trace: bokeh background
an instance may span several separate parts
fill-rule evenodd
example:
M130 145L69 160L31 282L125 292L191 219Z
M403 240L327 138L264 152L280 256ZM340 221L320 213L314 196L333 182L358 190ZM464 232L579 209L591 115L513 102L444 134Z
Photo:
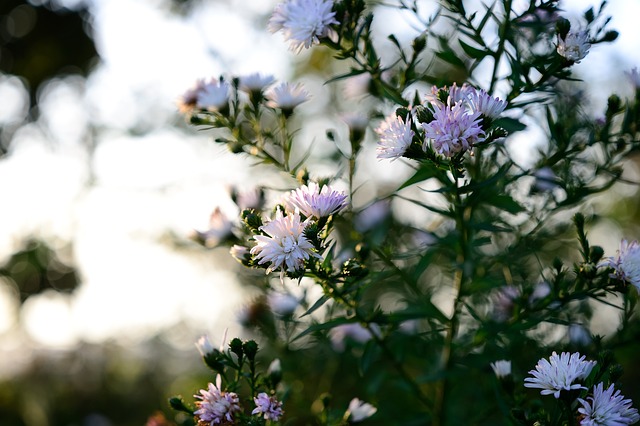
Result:
M271 175L212 141L211 135L188 126L176 109L176 99L199 78L260 72L288 81L302 76L314 99L300 109L306 138L318 138L316 149L322 150L325 128L346 133L346 125L323 113L337 108L336 99L323 94L328 57L314 51L293 55L279 34L271 35L265 27L276 0L0 0L0 348L0 425L141 425L158 410L168 413L167 398L176 393L188 394L204 385L197 380L205 374L193 342L205 332L217 343L227 328L230 336L251 336L239 323L252 291L238 282L238 268L224 249L206 249L192 240L194 230L207 230L210 213L217 207L230 218L239 213L229 194L230 188L249 190ZM594 115L603 110L610 92L629 97L634 89L624 73L640 63L640 1L612 0L608 6L612 26L622 34L615 43L596 47L574 70L584 81ZM621 236L638 237L636 186L623 184L614 187L614 200L599 201L610 218L591 231L591 238L612 254ZM374 24L382 51L389 33L405 41L416 35L410 16L382 7ZM401 163L381 172L370 148L371 163L359 171L360 180L372 186L393 182ZM532 130L509 140L515 156L524 164L544 137ZM576 17L591 4L588 0L571 0L562 3L568 18ZM637 180L636 165L629 163L625 177ZM425 14L436 6L429 0L422 2Z

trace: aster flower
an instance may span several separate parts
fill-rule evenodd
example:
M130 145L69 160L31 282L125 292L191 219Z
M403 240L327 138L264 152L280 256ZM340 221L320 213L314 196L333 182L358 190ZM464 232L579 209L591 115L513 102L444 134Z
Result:
M521 289L515 286L510 285L501 287L492 295L491 299L493 303L492 315L495 320L499 322L503 322L509 319L513 314L513 310L517 300L521 295Z
M232 235L233 224L221 210L218 206L210 215L209 224L209 228L205 231L195 231L195 239L207 247L214 247L227 238Z
M200 400L196 402L197 410L193 413L198 420L197 426L212 426L218 424L231 424L234 420L233 416L237 412L241 411L238 394L231 392L225 392L221 391L221 377L217 374L216 384L208 383L208 390L200 390L200 395L193 395Z
M494 372L497 378L500 379L511 375L511 360L499 360L490 364L490 365Z
M637 409L631 407L632 401L629 399L624 399L619 390L615 390L613 384L607 389L603 391L603 383L599 383L593 387L593 396L589 396L586 401L580 398L578 400L582 406L577 411L583 415L579 424L587 426L618 426L634 424L640 419Z
M503 112L507 105L507 102L495 97L493 97L483 90L477 90L472 88L472 90L468 90L467 92L470 109L472 113L478 112L487 119L492 120L496 118Z
M291 112L296 107L309 99L309 94L300 83L293 84L285 82L270 89L266 94L266 98L268 99L267 106L274 108L279 108L285 111Z
M640 88L640 74L637 67L635 67L630 71L625 73L628 77L629 79L636 89Z
M422 123L425 133L425 151L427 141L431 139L433 148L436 152L447 157L452 157L456 154L469 150L476 142L482 142L485 138L485 134L479 125L480 121L480 112L468 113L461 102L457 102L453 107L434 105L434 120L428 123Z
M635 286L640 292L640 245L637 240L630 243L626 240L622 240L620 246L617 259L609 258L603 262L603 266L608 266L614 268L614 273L612 277L625 281Z
M210 354L214 352L215 350L209 339L207 335L203 335L197 340L195 344L198 350L202 357L205 357Z
M244 91L249 93L263 90L274 82L275 78L271 75L264 76L259 73L253 73L239 78L239 88Z
M343 324L335 327L330 330L330 338L332 346L336 351L342 352L345 348L347 339L360 343L365 343L373 338L371 331L358 323L349 323L347 324ZM375 324L371 324L374 333L379 334L379 327Z
M247 247L239 245L233 245L230 249L230 253L232 257L242 263L242 262L250 260L249 255L249 250Z
M277 5L268 23L268 29L273 33L278 31L282 31L286 40L290 42L290 49L298 54L304 48L310 48L312 44L319 44L319 38L324 37L328 34L330 25L339 23L335 18L335 12L332 11L333 1L329 0L288 0Z
M558 37L557 53L569 61L578 63L585 58L590 48L589 37L587 31L582 31L574 32L570 31L563 40L559 34Z
M475 90L474 88L465 83L458 87L455 82L449 87L446 86L442 87L431 86L431 92L425 96L427 102L432 105L441 107L445 105L452 106L459 102L467 103L469 99L469 92ZM445 94L448 96L444 99Z
M359 422L366 419L370 417L377 412L377 408L372 405L361 400L357 398L353 398L350 402L349 406L344 416L350 423L354 423Z
M546 395L553 394L556 399L560 397L560 392L564 390L568 391L575 389L587 389L574 381L583 380L589 375L596 362L594 361L585 361L586 357L576 353L571 354L567 352L563 352L559 357L555 351L549 359L540 359L535 369L528 372L534 377L526 377L524 386L530 388L538 388L542 389L541 394Z
M288 213L285 217L279 208L275 218L259 228L268 235L257 235L253 237L257 243L249 252L257 257L258 264L271 263L265 272L269 273L280 268L282 280L284 278L285 270L291 272L303 269L305 261L312 257L320 258L304 234L308 221L302 222L298 212Z
M291 315L300 304L300 301L295 297L289 294L279 293L270 293L267 297L267 301L270 308L273 312L279 315L284 316Z
M230 86L226 81L219 81L215 79L211 79L208 83L204 83L199 91L198 90L196 104L198 108L205 109L212 111L218 111L228 107L228 103Z
M379 135L379 139L377 149L377 158L381 159L385 158L394 160L401 157L406 151L411 144L413 139L414 133L411 129L411 120L404 121L402 117L397 116L393 113L385 119L375 131Z
M179 111L184 114L189 113L196 106L199 93L203 90L205 84L204 80L200 79L178 99L177 104Z
M292 210L297 209L308 218L313 217L317 219L324 218L337 213L344 209L348 204L347 194L332 189L329 185L324 185L321 190L319 186L316 182L309 182L308 186L305 185L292 191L285 200L285 204Z
M262 392L258 396L254 398L254 403L256 404L256 408L252 412L251 414L259 414L264 416L262 417L266 420L278 421L283 414L282 406L282 402L278 401L274 396L270 396L266 393Z

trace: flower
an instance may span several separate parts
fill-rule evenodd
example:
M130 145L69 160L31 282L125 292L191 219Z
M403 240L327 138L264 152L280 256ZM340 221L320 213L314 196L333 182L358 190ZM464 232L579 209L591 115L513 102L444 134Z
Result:
M285 40L290 41L290 49L298 54L304 48L310 48L312 44L319 44L319 37L325 37L328 33L330 25L339 23L335 18L335 12L332 11L333 1L329 0L290 0L278 4L275 9L268 23L269 30L273 33L280 31L284 33Z
M624 238L621 242L617 259L610 257L603 262L603 266L608 266L614 268L614 273L612 277L628 282L635 286L640 293L640 245L637 240L630 243Z
M571 354L567 352L563 352L559 357L554 350L549 360L542 358L538 363L535 369L528 372L535 377L526 377L524 387L542 389L541 394L546 395L553 394L556 399L559 398L561 390L583 389L587 388L573 381L585 379L590 373L596 362L594 361L585 361L585 356L582 356L578 353Z
M218 111L228 106L228 104L230 85L225 81L219 81L215 79L211 79L208 83L204 83L201 88L197 93L197 99L196 104L198 108L206 109L210 111Z
M274 82L275 78L271 75L264 76L259 73L253 73L239 78L239 88L244 91L249 93L263 90Z
M627 75L629 79L636 89L640 87L640 74L637 67L634 67L631 71L627 72L625 72Z
M267 106L274 108L279 108L283 110L291 111L300 104L308 100L309 98L309 94L300 83L293 84L284 82L277 86L273 87L266 93L266 98L268 99Z
M615 390L613 384L607 389L603 391L603 383L599 383L593 387L593 395L587 398L591 402L578 398L578 400L582 406L577 411L582 414L581 425L592 426L619 426L632 424L640 420L637 409L631 407L632 401L629 399L624 399L619 390Z
M495 320L499 322L503 322L511 318L517 301L521 296L521 292L520 288L512 285L508 285L498 288L491 298L493 305L492 314Z
M458 102L453 106L433 104L434 112L434 119L428 123L422 123L425 133L425 146L422 148L426 150L427 140L431 140L435 151L447 157L451 157L469 149L477 142L483 141L485 133L479 125L480 121L480 112L468 113L464 107L462 102Z
M211 343L207 335L202 335L196 342L195 344L202 357L206 357L208 355L214 352L214 348Z
M284 276L285 270L291 272L303 269L305 261L312 257L321 258L314 250L313 246L305 236L304 231L307 225L307 221L301 222L299 212L289 213L285 216L279 208L275 218L259 228L268 235L257 235L253 237L257 243L250 251L259 260L259 264L270 262L267 273L280 268L282 280Z
M323 218L337 213L344 209L348 204L347 195L343 192L339 192L333 189L328 185L323 185L322 190L316 182L309 182L309 184L291 191L284 203L292 210L299 209L299 211L307 217Z
M578 63L585 58L591 45L589 42L589 36L587 32L583 30L584 31L572 32L573 31L568 32L564 39L559 34L558 37L557 53L569 61L572 62Z
M357 398L353 398L350 402L348 409L345 413L344 418L349 420L350 423L354 423L359 422L368 418L375 414L377 410L374 406L361 400Z
M251 414L264 414L263 418L266 420L278 421L283 414L282 406L282 402L278 401L274 396L270 396L263 392L257 395L254 400L256 407Z
M200 395L193 395L200 400L196 402L197 409L194 413L198 420L198 426L210 426L218 424L234 423L233 414L241 410L238 395L233 392L221 392L221 378L218 374L216 380L216 385L209 383L208 390L200 390Z
M499 360L490 364L497 378L500 379L511 375L511 360Z
M230 248L230 252L231 256L237 260L242 263L242 262L250 260L249 255L249 250L247 247L239 245L234 245Z
M202 90L205 84L204 80L200 79L178 99L177 103L179 111L182 113L189 113L196 106L198 95Z
M414 133L411 129L411 121L409 120L406 122L400 117L393 113L385 119L375 131L380 137L376 151L378 159L388 158L394 160L402 156L411 144L413 139Z
M289 294L279 293L270 293L267 297L267 301L269 306L272 311L278 315L283 316L291 315L295 310L299 306L300 302L297 298Z
M210 215L209 224L209 228L205 231L195 231L195 239L206 247L214 247L232 235L233 224L221 210L218 206Z
M344 351L346 344L346 339L349 339L359 343L365 343L373 337L371 331L358 323L348 323L346 324L339 325L331 329L330 334L330 338L332 346L335 350L340 352ZM371 328L378 336L379 332L379 327L375 324L371 324Z
M487 119L493 120L499 116L503 112L507 105L507 102L495 97L493 97L483 90L477 90L471 87L471 90L467 90L467 93L470 109L472 113L478 112Z

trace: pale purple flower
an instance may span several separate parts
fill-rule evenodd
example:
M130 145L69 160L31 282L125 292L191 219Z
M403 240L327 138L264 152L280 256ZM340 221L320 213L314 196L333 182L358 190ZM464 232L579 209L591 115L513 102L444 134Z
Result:
M251 92L262 91L267 87L273 83L275 79L272 75L268 75L264 76L259 73L253 73L239 78L239 88L244 91L251 93Z
M515 304L517 300L522 294L520 288L512 285L509 285L498 288L491 298L493 303L492 315L494 319L499 322L503 322L512 317Z
M613 383L605 391L602 382L593 387L593 391L592 396L587 397L588 402L578 397L578 400L582 406L578 411L582 416L580 422L581 425L590 426L620 426L633 424L640 420L640 416L637 410L631 406L633 402L629 399L624 399L619 390L615 390Z
M339 325L331 329L329 333L332 346L336 351L343 352L346 346L346 340L349 339L359 343L365 343L373 338L371 331L358 323L348 323L346 324ZM375 323L370 326L377 335L379 332L379 328Z
M216 384L208 383L208 390L200 390L200 395L193 395L200 400L196 402L197 410L193 413L198 420L198 426L211 426L219 424L233 423L234 419L233 417L235 413L241 411L238 394L231 392L225 392L221 391L221 377L217 374Z
M349 406L344 416L350 423L354 423L359 422L366 419L370 417L377 412L377 408L372 405L357 398L353 398L350 402Z
M188 89L178 100L177 103L180 113L186 113L190 112L196 106L198 98L199 93L203 90L205 83L203 79L198 79L192 88Z
M426 101L435 107L436 106L442 107L446 105L448 106L452 106L462 101L464 103L468 103L470 91L475 91L475 89L466 83L459 87L455 82L449 87L445 86L441 87L432 86L430 93L425 96ZM448 95L446 100L442 101L440 97L441 92L446 92Z
M297 209L308 218L313 217L317 219L323 218L338 213L348 206L348 198L346 194L333 189L328 185L324 185L321 190L319 186L316 182L309 182L309 184L291 191L284 202L291 211Z
M575 389L587 389L575 381L586 379L597 362L593 361L585 361L585 357L576 352L572 354L563 351L560 356L554 351L548 361L544 358L539 360L535 370L528 371L534 377L526 377L524 386L530 388L538 388L542 389L541 394L546 395L553 394L556 399L560 397L560 392L564 390L568 391Z
M558 34L557 53L569 61L577 63L585 58L590 48L589 35L585 30L574 32L570 31L563 40Z
M434 104L434 119L429 123L422 123L425 133L425 151L427 141L430 140L433 148L436 152L447 157L452 157L457 154L468 150L477 142L482 142L485 138L485 134L479 125L480 121L480 112L468 113L462 102L458 102L453 107Z
M205 357L210 354L215 350L209 339L207 335L202 335L196 342L195 344L198 350L202 357Z
M290 49L298 54L304 48L309 48L314 44L318 44L320 38L327 36L331 25L340 23L335 18L335 12L332 11L333 5L333 1L329 0L290 0L279 3L276 7L268 23L268 29L273 33L280 31L283 33L286 41L290 41Z
M227 238L232 235L233 222L227 218L227 217L218 207L210 214L209 227L206 231L195 231L197 239L207 247L214 247Z
M292 110L299 105L309 99L309 94L299 82L294 84L286 82L283 82L277 86L273 87L266 93L266 98L268 99L267 106L274 108L279 108L285 110Z
M511 368L512 368L510 360L499 360L490 364L497 378L499 379L507 377L511 374Z
M219 81L215 79L211 79L208 83L204 83L200 90L198 91L196 104L198 108L205 109L212 111L218 111L228 106L230 86L226 81Z
M381 159L385 158L394 160L401 157L406 151L411 144L413 139L414 133L411 129L411 120L409 119L405 122L402 117L398 116L394 113L391 113L380 126L374 130L379 135L379 139L377 149L377 158Z
M254 209L258 210L262 208L265 198L264 194L264 190L260 187L255 187L251 189L247 190L238 190L237 188L233 187L230 194L232 199L241 211L248 209Z
M490 120L497 118L504 110L508 103L496 97L493 97L483 90L478 90L471 88L472 90L467 91L468 100L471 112L473 113L478 112L483 116Z
M631 71L627 72L626 73L629 79L636 89L640 88L640 74L637 67L634 67Z
M230 253L232 257L241 262L249 260L249 249L245 246L237 245L233 245L230 249Z
M256 408L252 412L251 414L256 414L263 415L264 420L278 421L283 414L282 406L282 402L278 401L274 396L270 396L266 393L262 392L258 396L254 398L254 403L256 404Z
M285 217L279 208L275 218L259 228L268 235L257 235L253 237L257 244L250 250L251 254L256 255L259 264L270 263L266 273L279 269L281 270L281 279L284 278L285 270L291 272L303 269L305 261L312 257L321 258L303 233L309 221L302 222L298 212L288 213Z
M612 267L614 271L613 277L626 281L635 286L640 292L640 245L637 240L630 243L624 238L621 242L617 258L611 257L604 261L602 265Z

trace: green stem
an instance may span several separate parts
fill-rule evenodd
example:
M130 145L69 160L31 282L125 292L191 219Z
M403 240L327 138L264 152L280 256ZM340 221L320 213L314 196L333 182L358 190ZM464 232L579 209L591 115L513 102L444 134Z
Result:
M499 44L497 49L494 55L494 66L492 72L491 81L490 86L488 92L492 93L498 80L497 75L500 62L505 50L506 34L509 28L510 24L510 17L512 5L512 0L505 0L504 7L504 20L501 25L499 31Z

